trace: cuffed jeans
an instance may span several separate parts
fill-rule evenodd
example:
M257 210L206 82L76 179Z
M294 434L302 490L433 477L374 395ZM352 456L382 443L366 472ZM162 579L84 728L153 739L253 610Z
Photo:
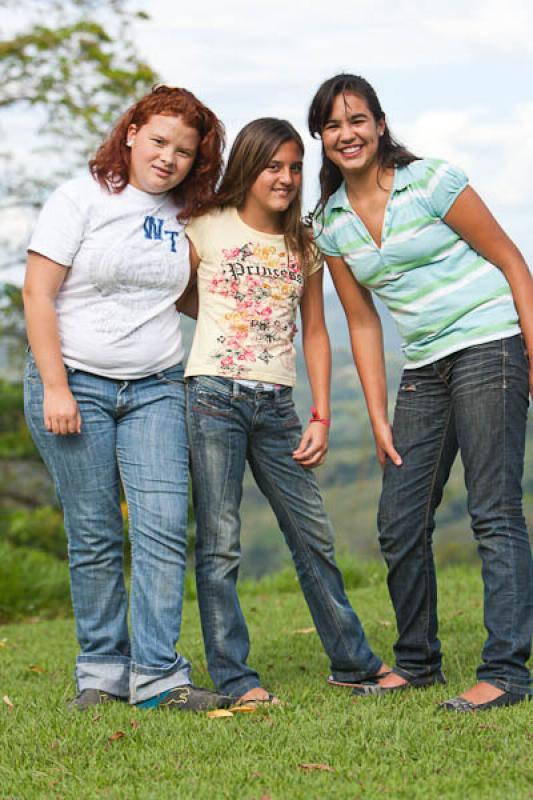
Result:
M127 381L111 380L68 367L68 382L81 411L82 430L80 435L57 436L45 430L43 418L43 386L34 360L30 353L25 374L25 413L31 434L51 474L63 511L68 543L72 598L80 650L76 664L77 689L97 688L137 703L174 686L190 684L190 665L175 649L180 630L186 556L186 533L188 502L188 449L185 426L183 370L180 365L142 379ZM128 602L124 579L123 553L124 539L120 499L120 481L124 488L128 508L132 563L130 599L131 637L127 622Z
M209 672L217 689L236 698L260 684L258 673L247 665L250 643L246 623L240 606L236 588L240 559L240 506L245 465L247 460L258 485L272 507L290 550L301 586L323 645L330 659L333 676L338 680L359 680L378 672L382 662L370 649L361 625L346 596L342 577L334 560L334 537L313 472L305 469L292 458L292 453L299 443L302 433L289 388L264 391L243 386L231 380L215 377L193 377L187 383L187 415L192 467L194 501L197 525L196 554L196 574L199 604Z
M481 558L484 587L484 620L488 633L476 677L511 692L530 693L530 675L526 663L530 654L533 625L533 574L531 550L522 509L522 482L528 402L528 365L520 335L464 349L422 368L403 371L393 423L394 443L404 462L401 467L386 463L378 520L381 548L389 569L388 583L397 618L398 638L395 648L398 672L405 677L435 674L441 667L441 648L437 633L437 592L432 547L434 515L458 449L464 466L471 524Z

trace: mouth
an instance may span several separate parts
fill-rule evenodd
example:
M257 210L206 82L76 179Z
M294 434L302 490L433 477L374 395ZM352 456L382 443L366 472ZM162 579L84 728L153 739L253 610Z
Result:
M361 153L363 149L363 145L350 145L344 147L338 148L338 152L346 159L350 159L358 157Z
M153 166L154 171L161 177L163 178L167 178L172 176L173 172L161 167L157 166Z

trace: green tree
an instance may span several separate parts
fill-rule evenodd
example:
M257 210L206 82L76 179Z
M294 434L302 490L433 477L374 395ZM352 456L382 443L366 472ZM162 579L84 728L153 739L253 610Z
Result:
M148 18L144 12L133 8L130 0L72 0L60 3L55 0L41 0L38 4L21 0L7 0L7 7L24 13L26 28L0 41L0 81L3 91L0 101L1 122L9 128L10 110L24 110L35 135L32 151L21 160L13 151L0 152L4 176L0 188L0 282L2 269L21 265L24 260L24 244L12 231L22 219L32 219L52 187L81 168L106 132L126 107L158 81L158 74L138 55L132 35L136 21ZM24 343L20 294L15 286L5 284L0 290L0 337L10 342L10 348L0 353L0 361L19 361Z

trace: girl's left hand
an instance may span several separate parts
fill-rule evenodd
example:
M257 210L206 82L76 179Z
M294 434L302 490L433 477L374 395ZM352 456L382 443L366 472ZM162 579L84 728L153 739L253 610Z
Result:
M311 468L319 466L324 463L328 449L329 431L327 426L317 422L309 425L303 434L302 438L297 449L292 454L294 459L305 468Z

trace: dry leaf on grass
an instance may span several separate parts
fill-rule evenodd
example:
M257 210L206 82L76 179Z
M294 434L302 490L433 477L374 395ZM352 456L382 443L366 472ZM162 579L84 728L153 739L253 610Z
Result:
M228 710L224 709L216 709L211 711L207 712L207 716L210 718L225 718L234 716L232 712Z
M335 772L334 768L329 765L320 763L302 763L298 765L300 769L305 770L311 771L316 770L316 771Z
M257 711L257 705L249 705L244 704L240 705L231 706L228 710L232 713L253 713Z
M140 727L140 723L136 720L132 720L131 719L130 724L133 729L139 729Z
M33 664L35 665L30 665L28 669L32 672L38 674L46 673L47 669L42 666L38 664Z
M126 738L126 734L123 731L119 730L111 734L108 738L108 742L113 742L121 739Z
M295 634L309 634L316 633L316 628L314 627L309 627L305 628L302 628L291 631Z
M100 713L96 713L92 718L92 723L96 723L100 721L102 717L102 714Z
M4 695L2 699L3 699L3 701L10 711L13 711L15 707L11 700L10 699L7 695Z
M0 649L3 648L7 647L7 638L2 638L4 639L0 639Z
M392 623L391 621L387 620L379 620L378 623L379 624L384 627L391 627Z

